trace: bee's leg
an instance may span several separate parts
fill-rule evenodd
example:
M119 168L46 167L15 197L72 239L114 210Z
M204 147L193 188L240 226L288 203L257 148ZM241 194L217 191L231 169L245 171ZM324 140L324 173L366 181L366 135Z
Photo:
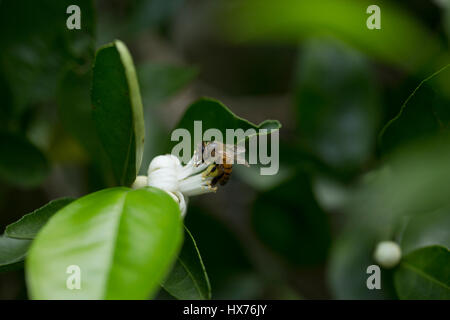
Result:
M213 163L214 164L210 164L207 169L203 172L202 176L205 177L214 177L218 175L219 174L219 170L217 170L218 166L217 165Z
M222 185L222 186L226 184L230 178L231 174L231 173L226 176L225 175L224 177L225 173L222 175L221 176L222 179L218 178L220 179L220 185Z
M220 180L224 175L224 172L222 172L222 173L214 177L211 183L212 186L215 186ZM222 182L221 185L223 185Z

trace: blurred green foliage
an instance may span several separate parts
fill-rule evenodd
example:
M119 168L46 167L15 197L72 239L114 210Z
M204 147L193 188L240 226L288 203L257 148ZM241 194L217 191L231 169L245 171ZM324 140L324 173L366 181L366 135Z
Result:
M79 32L72 32L66 28L66 15L60 12L66 13L66 9L72 2L67 0L59 1L42 1L38 4L34 1L3 1L0 5L0 26L2 30L13 30L13 32L3 32L0 57L2 74L12 95L13 111L13 116L11 120L15 120L26 112L30 105L37 105L41 102L50 100L54 95L62 72L67 64L75 62L89 66L94 47L94 19L93 2L89 0L77 1L83 13L83 29ZM8 125L15 127L13 122Z
M299 136L300 141L324 163L336 170L350 171L362 166L368 161L372 154L374 147L373 143L378 127L380 109L379 104L379 91L368 63L365 57L339 43L315 41L305 43L297 68L297 84L295 90Z
M0 178L8 182L13 185L25 186L35 186L40 184L45 177L49 170L47 161L44 155L24 137L12 133L0 132L0 151L2 155L0 158Z
M326 214L319 206L315 199L311 186L310 178L305 174L298 173L285 182L258 196L254 203L252 211L252 224L255 231L263 243L276 252L280 254L290 262L297 266L314 266L325 262L331 240L329 223Z
M331 37L340 39L369 55L386 62L395 64L409 71L419 71L427 65L435 67L448 59L448 54L435 35L402 9L398 7L391 1L378 1L377 5L382 8L381 33L366 28L367 15L365 10L373 3L369 1L353 0L337 1L333 0L311 1L299 1L293 0L271 1L246 0L227 3L225 9L229 8L224 15L224 30L230 39L240 42L246 41L263 42L297 42L301 39L315 37Z
M442 89L441 84L450 79L450 64L446 66L422 81L419 85L403 104L397 116L389 121L385 126L380 133L380 141L383 151L387 151L402 144L427 138L449 129L450 109L448 108L450 101L449 91L450 85Z

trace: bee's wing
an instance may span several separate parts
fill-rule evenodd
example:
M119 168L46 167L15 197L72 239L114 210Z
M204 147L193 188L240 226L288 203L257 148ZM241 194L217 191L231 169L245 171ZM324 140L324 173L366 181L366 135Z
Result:
M235 163L241 163L247 166L248 166L248 164L245 159L245 151L246 151L245 147L236 145L226 144L223 148L227 158L227 160L233 161Z
M230 150L229 145L221 143L222 142L216 141L215 140L215 145L214 149L215 155L216 160L221 161L221 159L225 158L227 162L229 162L231 163L233 159L232 157L233 151L230 152L231 148Z

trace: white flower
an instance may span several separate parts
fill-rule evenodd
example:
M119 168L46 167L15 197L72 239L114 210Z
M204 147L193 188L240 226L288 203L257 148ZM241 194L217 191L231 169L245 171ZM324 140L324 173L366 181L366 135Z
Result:
M194 156L184 167L177 157L169 154L155 157L151 162L148 169L148 176L138 176L132 187L136 189L146 186L152 186L166 191L179 205L182 216L184 217L186 212L188 197L216 191L218 187L212 187L211 183L213 176L203 174L210 164L204 163L199 164L196 160L196 155L194 152Z
M386 268L391 268L395 266L400 262L402 254L400 246L396 242L390 241L381 241L377 246L375 250L374 257L375 261L383 267Z

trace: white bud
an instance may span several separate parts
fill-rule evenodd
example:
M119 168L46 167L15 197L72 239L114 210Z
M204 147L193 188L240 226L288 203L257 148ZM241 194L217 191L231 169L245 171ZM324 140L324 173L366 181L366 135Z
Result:
M148 180L147 176L137 176L135 181L134 182L131 187L134 189L137 189L142 188L148 185Z
M380 265L385 268L392 268L397 265L400 261L402 255L400 246L396 242L390 241L383 241L377 244L374 254L374 258L376 262Z
M178 158L172 155L162 155L154 158L151 162L149 166L148 173L148 186L151 186L159 188L168 192L174 192L178 190L178 173L181 168L181 164Z

